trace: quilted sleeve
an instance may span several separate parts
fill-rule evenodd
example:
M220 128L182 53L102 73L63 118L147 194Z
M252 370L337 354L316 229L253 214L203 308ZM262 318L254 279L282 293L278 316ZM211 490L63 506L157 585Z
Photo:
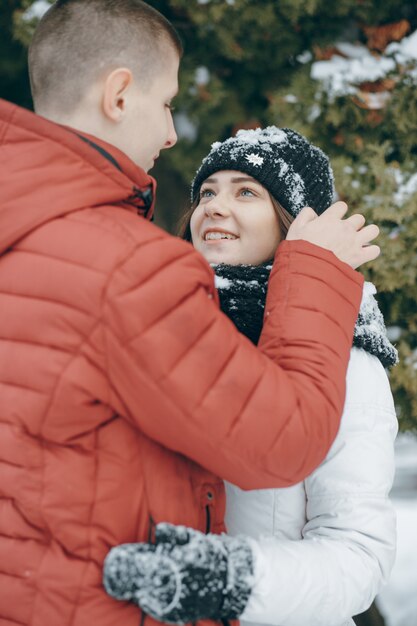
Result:
M305 481L307 504L307 521L303 531L303 540L293 541L272 537L253 542L256 559L256 587L241 619L250 622L292 626L339 626L348 622L351 617L365 611L388 578L394 563L396 540L396 525L394 508L388 497L394 477L394 441L398 428L393 401L386 373L378 359L361 349L353 348L349 367L346 403L339 433L325 460Z
M192 247L177 239L167 237L135 248L115 272L107 291L103 316L108 376L112 389L114 406L146 435L164 446L187 456L209 470L246 489L294 484L310 473L325 456L337 432L345 395L345 377L354 326L362 293L362 277L337 259L333 254L305 242L283 242L279 248L271 275L264 330L259 350L238 333L228 318L219 311L211 268Z

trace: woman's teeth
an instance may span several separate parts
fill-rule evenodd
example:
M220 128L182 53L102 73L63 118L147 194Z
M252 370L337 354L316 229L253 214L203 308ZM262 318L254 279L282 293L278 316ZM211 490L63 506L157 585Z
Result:
M233 240L238 238L234 235L229 233L218 232L211 231L213 232L207 232L204 237L205 240L217 240L226 239Z

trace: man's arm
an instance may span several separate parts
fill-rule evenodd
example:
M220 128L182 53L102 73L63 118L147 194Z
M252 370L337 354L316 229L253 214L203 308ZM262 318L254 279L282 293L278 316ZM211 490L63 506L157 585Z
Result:
M248 489L294 484L306 477L324 458L337 432L345 395L345 377L354 327L362 291L362 277L336 258L332 253L302 241L284 242L279 248L271 277L264 331L259 350L238 333L230 321L218 310L212 272L200 255L182 241L166 236L136 247L115 273L108 287L103 316L108 376L113 390L112 405L149 437L166 447L183 454L231 482Z

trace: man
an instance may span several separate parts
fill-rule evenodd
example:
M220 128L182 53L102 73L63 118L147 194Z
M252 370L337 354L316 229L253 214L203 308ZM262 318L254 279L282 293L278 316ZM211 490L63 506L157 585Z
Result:
M101 585L103 559L112 545L152 539L155 523L165 521L217 532L223 529L224 493L220 476L246 488L290 485L304 478L324 457L336 433L344 399L344 383L354 324L361 297L362 278L350 268L378 256L377 246L366 246L377 234L376 226L365 227L360 215L342 221L346 208L338 204L322 219L305 209L278 253L270 284L265 329L257 351L219 311L211 269L189 245L168 235L151 223L155 184L147 173L162 150L176 143L169 103L177 91L177 76L181 47L174 29L159 13L138 0L58 0L42 19L30 49L30 72L36 115L4 102L0 104L1 203L0 208L0 314L2 333L0 357L0 498L0 617L3 623L42 625L138 624L137 608L108 598Z

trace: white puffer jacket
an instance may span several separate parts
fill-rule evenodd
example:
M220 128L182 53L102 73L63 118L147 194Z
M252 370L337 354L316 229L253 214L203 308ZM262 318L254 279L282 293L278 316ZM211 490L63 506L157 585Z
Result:
M353 624L351 617L366 610L388 577L395 559L396 527L394 510L388 498L394 475L394 459L393 444L397 431L397 420L387 376L379 360L362 349L353 347L347 377L347 395L339 433L325 460L305 481L289 488L251 491L246 492L227 484L227 526L230 534L244 534L257 540L252 542L255 555L255 583L253 592L242 618L243 622L281 626L345 626Z

